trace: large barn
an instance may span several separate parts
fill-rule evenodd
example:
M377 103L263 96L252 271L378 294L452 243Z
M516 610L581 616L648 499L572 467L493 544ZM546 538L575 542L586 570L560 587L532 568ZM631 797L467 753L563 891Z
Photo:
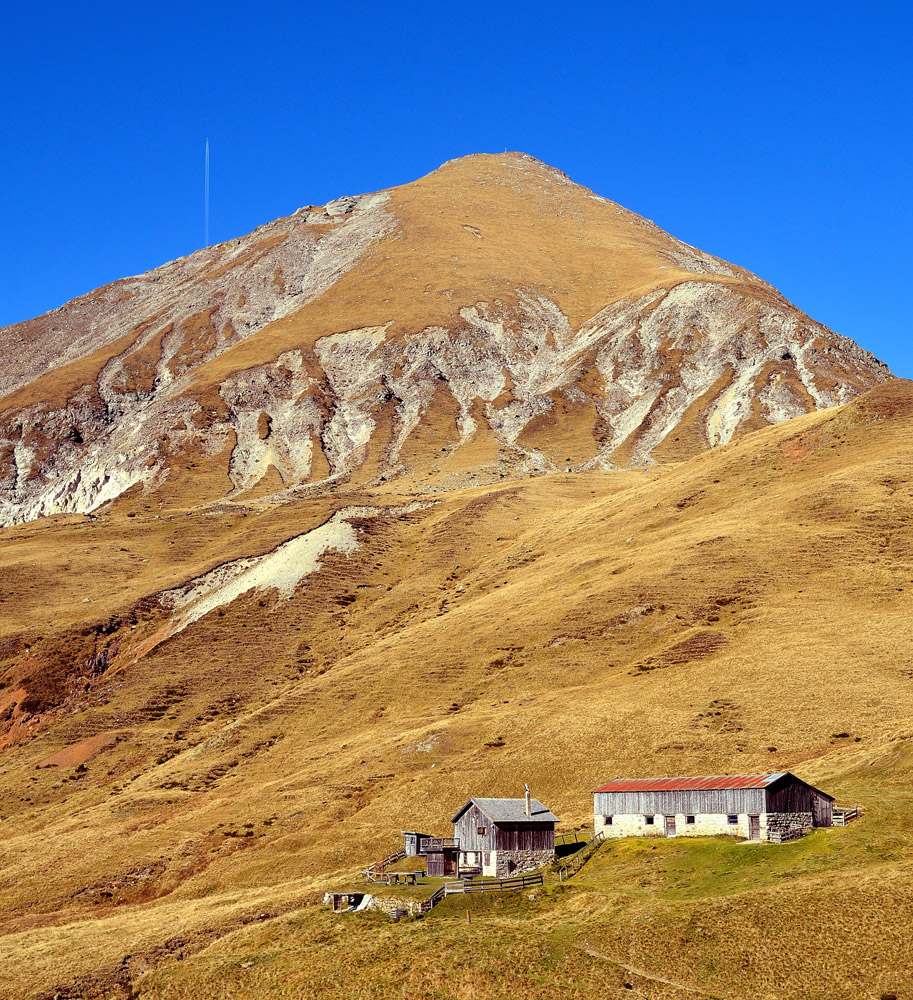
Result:
M503 877L541 867L554 857L554 828L559 819L538 800L530 797L528 793L525 799L483 798L470 798L452 818L454 826L454 839L459 840L460 864L460 871L478 869L482 875Z
M782 841L803 835L813 827L832 826L833 798L787 771L764 775L720 776L637 779L617 778L594 790L594 830L606 837L708 835L728 834L754 840Z

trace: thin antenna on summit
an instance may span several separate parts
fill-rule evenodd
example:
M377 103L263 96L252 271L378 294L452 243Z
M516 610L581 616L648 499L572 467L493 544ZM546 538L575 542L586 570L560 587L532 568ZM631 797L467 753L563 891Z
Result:
M209 247L209 225L210 203L210 156L209 141L207 137L205 144L204 192L204 210L205 246Z

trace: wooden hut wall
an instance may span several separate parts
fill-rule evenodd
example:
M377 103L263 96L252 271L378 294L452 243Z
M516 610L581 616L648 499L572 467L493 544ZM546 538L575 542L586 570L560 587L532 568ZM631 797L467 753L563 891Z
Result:
M458 870L457 857L457 851L452 852L441 852L428 854L426 860L426 872L429 877L444 877L455 876Z
M404 832L404 849L407 856L416 856L419 852L420 844L420 840L427 835L416 832Z
M765 811L764 789L737 788L733 789L703 789L596 793L594 797L594 812L599 815L720 815L759 814Z
M459 838L461 851L490 851L495 849L495 836L494 827L490 820L473 804L460 818L454 826L454 837ZM480 827L485 828L486 832L483 836L477 832Z
M833 825L833 801L828 797L816 792L812 799L813 825L817 827L829 827Z
M554 850L554 824L546 823L525 824L521 823L503 823L497 825L495 836L496 850Z
M822 799L829 801L827 797L811 786L790 775L777 781L766 790L767 806L766 811L770 812L793 813L815 813L815 802Z
M774 783L767 790L767 811L787 813L812 813L814 826L832 826L832 799L817 789L790 775Z

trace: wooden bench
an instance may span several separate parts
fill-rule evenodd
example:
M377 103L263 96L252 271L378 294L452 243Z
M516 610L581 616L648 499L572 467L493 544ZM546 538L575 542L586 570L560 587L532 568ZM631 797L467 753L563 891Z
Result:
M407 884L416 885L419 877L423 877L426 873L422 871L413 871L409 872L392 872L384 873L383 878L388 886L393 885Z

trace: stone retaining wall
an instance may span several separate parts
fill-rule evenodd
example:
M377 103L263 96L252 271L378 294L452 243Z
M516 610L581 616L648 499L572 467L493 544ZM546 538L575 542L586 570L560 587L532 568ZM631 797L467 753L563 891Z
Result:
M523 850L521 851L497 851L496 855L495 876L501 878L505 878L537 870L550 862L555 857L554 850Z
M334 896L353 896L358 897L359 903L357 907L358 912L377 911L386 913L392 917L405 915L416 916L422 913L423 900L410 898L402 898L387 896L380 896L369 893L363 894L359 893L335 894L327 891L324 896L324 903L334 908L335 912L353 912L355 907L335 909Z
M767 813L766 818L767 838L769 842L779 843L804 836L813 828L813 817L810 813Z
M365 909L370 910L384 912L393 917L421 915L422 909L422 900L415 899L373 896Z

